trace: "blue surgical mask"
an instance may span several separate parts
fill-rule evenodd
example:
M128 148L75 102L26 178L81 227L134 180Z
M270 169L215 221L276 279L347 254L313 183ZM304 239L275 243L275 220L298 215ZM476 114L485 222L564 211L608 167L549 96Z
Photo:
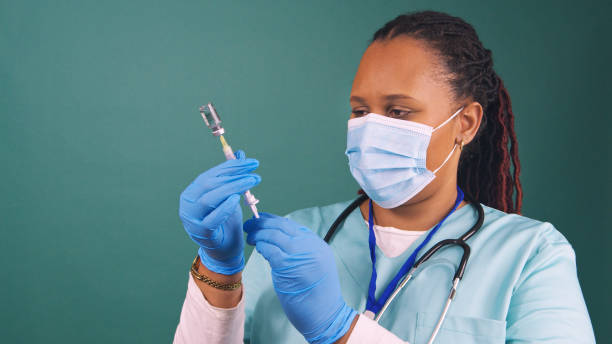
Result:
M348 123L347 148L345 153L348 157L350 170L353 176L367 195L380 206L387 209L396 207L410 200L431 182L435 177L435 173L449 160L456 148L456 143L442 164L432 172L426 168L426 154L432 133L446 124L462 111L463 106L445 121L435 128L421 123L393 118L373 113L357 118L350 119Z

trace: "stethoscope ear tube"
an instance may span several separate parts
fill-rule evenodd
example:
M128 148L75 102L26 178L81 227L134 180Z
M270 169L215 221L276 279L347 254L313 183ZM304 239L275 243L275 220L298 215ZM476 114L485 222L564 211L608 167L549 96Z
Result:
M462 279L470 254L471 251L470 246L461 239L457 239L455 244L461 246L463 249L463 255L460 262L459 266L454 276L454 279Z
M440 241L423 254L423 256L416 261L413 267L416 269L419 266L424 262L426 261L434 254L438 251L445 246L454 244L458 240L456 239L447 239Z
M470 246L461 239L446 239L437 243L432 247L420 258L419 258L412 268L416 269L421 264L429 259L433 255L438 251L443 248L448 246L455 245L460 246L463 250L463 254L459 265L457 269L453 279L462 279L470 254Z
M465 200L476 208L478 214L477 221L467 232L463 234L460 238L464 243L479 230L483 224L484 220L484 210L482 206L478 201L473 199L472 196L464 192Z
M324 237L324 242L329 243L332 237L335 233L341 223L347 218L349 214L353 211L364 201L369 198L366 194L362 194L349 205L343 211L335 220L332 224Z

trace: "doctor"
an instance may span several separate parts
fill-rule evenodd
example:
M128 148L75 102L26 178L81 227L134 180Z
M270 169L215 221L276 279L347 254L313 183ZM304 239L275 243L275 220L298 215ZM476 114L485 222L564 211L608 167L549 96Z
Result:
M372 319L381 309L399 272L441 240L458 238L478 221L477 207L468 200L480 203L484 210L483 224L476 234L466 241L471 250L465 272L448 312L435 338L435 343L594 343L593 331L577 277L574 251L569 243L551 224L521 216L520 166L510 97L494 67L490 49L484 48L472 26L459 18L429 11L400 15L377 31L363 55L352 85L346 149L350 171L368 197L344 219L329 244L322 240L331 224L353 200L295 211L285 217L265 213L242 224L239 195L262 180L254 171L259 163L239 151L237 160L224 162L201 174L181 193L179 214L189 236L200 245L175 338L175 343L425 343L431 340L463 252L458 246L443 248L422 264L377 322ZM245 267L243 229L247 234L247 243L256 246Z

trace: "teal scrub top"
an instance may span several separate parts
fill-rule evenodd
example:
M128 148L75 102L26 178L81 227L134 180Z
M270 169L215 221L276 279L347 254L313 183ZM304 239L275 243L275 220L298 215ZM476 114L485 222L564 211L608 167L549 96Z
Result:
M574 251L564 236L549 223L535 220L516 214L509 214L483 205L485 216L481 229L467 241L471 248L471 254L462 280L437 338L438 343L595 343L592 326L577 277ZM457 247L448 247L438 252L416 270L415 274L389 306L378 323L400 338L413 344L426 343L440 315L449 292L452 278L460 261L462 250ZM269 343L308 343L288 320L277 298L272 282L269 263L254 249L243 272L246 320L244 342L252 344ZM329 243L334 253L343 296L347 304L361 314L365 309L372 264L369 255L368 228L358 207L348 216ZM320 207L313 207L294 211L287 216L323 237L334 220L353 200ZM478 216L474 207L468 203L450 215L425 247L420 252L420 256L440 240L459 237L474 225ZM388 258L376 247L377 284L375 297L379 296L412 252L425 239L424 234L398 257Z

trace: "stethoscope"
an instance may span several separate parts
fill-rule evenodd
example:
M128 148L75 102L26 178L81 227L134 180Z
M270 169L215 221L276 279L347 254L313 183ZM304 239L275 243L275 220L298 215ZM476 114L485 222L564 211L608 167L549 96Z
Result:
M474 200L466 194L464 199L474 206L478 213L478 219L472 227L460 237L456 239L447 239L440 241L428 250L415 262L406 275L402 278L397 287L386 301L380 310L375 316L373 312L368 310L363 313L378 322L392 301L412 277L416 269L442 248L452 246L458 246L462 248L463 254L460 263L457 268L454 275L450 292L440 317L427 344L432 344L440 329L445 318L451 303L455 296L458 285L463 276L470 253L470 246L465 242L479 230L483 223L484 219L484 211L482 205ZM343 221L362 203L369 198L366 194L362 194L343 210L330 227L324 238L325 242L329 243L331 239Z

